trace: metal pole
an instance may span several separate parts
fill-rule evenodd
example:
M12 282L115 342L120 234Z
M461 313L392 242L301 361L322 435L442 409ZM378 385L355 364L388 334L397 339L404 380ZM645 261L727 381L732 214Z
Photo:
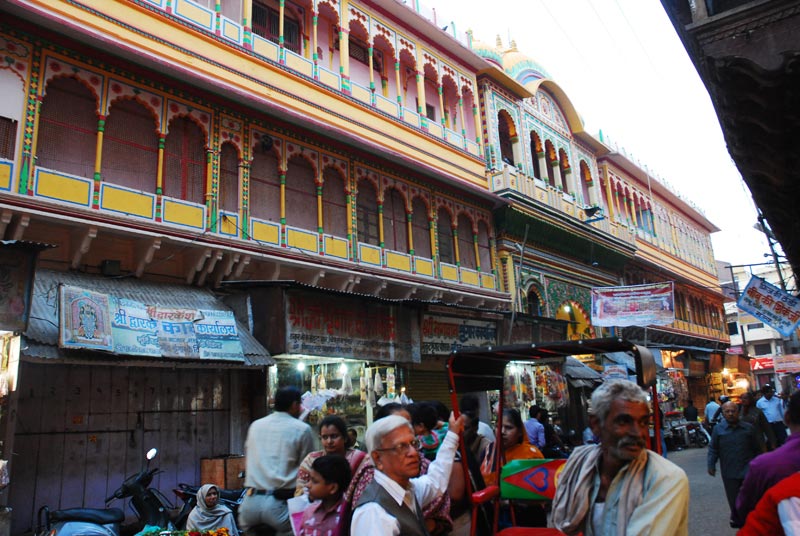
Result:
M766 222L763 215L759 210L758 215L758 221L764 233L768 243L779 279L781 288L784 292L788 292L785 283L777 254L774 247L774 243L769 233L765 224Z
M519 260L515 276L516 278L515 284L516 294L515 300L516 302L512 310L511 320L508 335L508 344L511 344L513 330L517 309L521 303L521 271L527 239L529 228L529 224L526 223L522 245L519 250Z
M742 347L743 357L749 360L749 357L747 349L747 343L745 334L745 330L739 321L739 312L738 301L740 296L737 281L733 271L733 267L730 263L728 267L732 278L733 288L737 306L736 308L737 314L737 323L742 339Z

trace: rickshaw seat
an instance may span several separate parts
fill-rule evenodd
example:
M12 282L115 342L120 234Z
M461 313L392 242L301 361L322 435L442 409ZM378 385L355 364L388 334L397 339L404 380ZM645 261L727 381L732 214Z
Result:
M513 460L507 463L502 467L499 485L491 485L481 490L472 493L471 497L472 507L472 523L475 528L477 521L477 507L495 500L495 520L499 511L499 500L504 499L509 499L539 501L552 501L558 476L566 461L565 459L532 459L530 460ZM548 528L524 527L510 527L499 531L495 528L494 534L505 536L563 536L562 532L556 529Z

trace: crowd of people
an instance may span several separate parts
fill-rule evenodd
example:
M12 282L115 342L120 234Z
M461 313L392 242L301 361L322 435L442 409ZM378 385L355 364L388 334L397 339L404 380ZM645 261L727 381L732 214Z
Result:
M705 415L713 430L708 450L708 474L715 476L718 461L725 494L730 507L730 527L741 528L739 534L750 535L771 534L769 535L800 534L800 483L794 476L800 469L800 391L783 398L777 397L773 387L768 384L762 387L759 399L754 391L741 394L739 405L730 399L721 399L721 406L712 399L706 407ZM787 437L786 428L792 433Z
M238 529L245 533L257 533L265 527L278 536L293 535L288 499L306 497L307 505L297 519L294 532L302 536L470 534L472 504L466 492L497 484L502 466L513 460L563 457L568 450L543 408L532 406L526 421L514 407L502 411L497 437L490 426L479 419L477 398L468 395L462 399L458 419L438 402L405 405L393 403L380 407L364 438L366 452L355 447L351 430L340 416L328 415L317 424L321 450L314 450L313 429L300 418L303 411L299 390L286 386L275 393L275 412L251 424L246 441L246 495L238 511ZM559 477L554 499L550 504L533 501L504 501L496 524L554 527L568 535L688 535L689 488L687 476L678 466L647 448L651 425L651 410L647 393L631 381L606 381L592 394L587 442L572 449ZM754 397L742 397L741 406L723 400L708 452L709 475L715 475L718 460L734 526L743 526L742 534L781 534L779 512L797 494L800 463L800 393L795 393L785 407L785 423L793 433L784 444L766 411L763 421L755 410L762 411ZM204 485L198 493L198 505L189 520L195 530L228 526L231 536L239 535L231 511L217 504L218 491L214 485ZM475 534L486 534L491 524L489 512Z

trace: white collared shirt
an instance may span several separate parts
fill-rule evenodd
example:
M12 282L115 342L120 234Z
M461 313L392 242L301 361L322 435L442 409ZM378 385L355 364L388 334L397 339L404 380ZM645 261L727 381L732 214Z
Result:
M436 459L430 464L427 474L410 480L409 486L407 490L380 471L376 469L374 473L374 481L386 490L389 495L400 505L407 503L413 512L417 507L413 504L414 496L422 509L447 490L455 452L458 445L459 435L449 431L436 455ZM372 536L400 536L400 526L398 520L389 514L376 502L370 502L356 508L353 514L350 534L354 536L362 536L368 534Z

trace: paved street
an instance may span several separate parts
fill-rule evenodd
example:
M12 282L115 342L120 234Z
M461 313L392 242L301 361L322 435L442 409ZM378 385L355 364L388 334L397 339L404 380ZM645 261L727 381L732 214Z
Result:
M718 467L716 477L712 477L707 474L706 463L707 448L691 448L686 450L668 453L668 459L680 466L688 475L690 486L689 533L693 536L735 536L736 530L729 527L729 511Z

